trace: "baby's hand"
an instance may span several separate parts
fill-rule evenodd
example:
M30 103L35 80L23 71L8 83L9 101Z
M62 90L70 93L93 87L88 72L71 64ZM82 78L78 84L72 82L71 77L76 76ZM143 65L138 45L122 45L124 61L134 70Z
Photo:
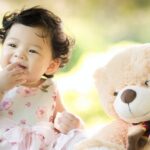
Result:
M80 118L79 118L76 116L68 112L65 111L61 113L57 113L54 123L54 127L62 133L66 134L68 132L73 129L78 128L82 127L81 126L81 122Z
M25 70L17 66L19 65L16 63L13 64L10 64L5 68L1 71L0 72L0 91L2 92L6 91L19 84L25 83L26 81L26 74Z

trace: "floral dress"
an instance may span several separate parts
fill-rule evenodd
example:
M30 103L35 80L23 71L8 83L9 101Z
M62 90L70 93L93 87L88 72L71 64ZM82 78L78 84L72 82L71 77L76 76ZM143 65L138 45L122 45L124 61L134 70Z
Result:
M53 121L53 114L56 106L57 90L53 82L48 78L42 85L37 88L28 88L23 86L19 86L15 87L7 92L4 96L0 103L0 150L72 150L74 144L84 138L80 130L75 129L66 134L59 133L54 130L53 124L52 119Z

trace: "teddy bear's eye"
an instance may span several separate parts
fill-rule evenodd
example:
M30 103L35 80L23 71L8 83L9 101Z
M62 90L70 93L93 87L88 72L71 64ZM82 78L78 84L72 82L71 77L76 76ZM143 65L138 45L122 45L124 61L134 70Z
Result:
M115 91L113 94L115 96L119 95L117 94L119 93Z
M146 80L145 83L146 86L150 87L150 80Z

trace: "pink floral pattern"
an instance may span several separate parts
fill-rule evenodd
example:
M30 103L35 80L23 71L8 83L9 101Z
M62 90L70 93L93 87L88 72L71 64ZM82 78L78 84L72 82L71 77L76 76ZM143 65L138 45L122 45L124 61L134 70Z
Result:
M38 118L42 118L46 113L46 109L43 107L37 109L36 114Z
M8 113L9 116L13 116L13 111L11 110L9 110Z
M24 105L27 107L31 107L31 102L28 102Z
M25 87L22 87L18 88L16 92L21 95L25 97L26 96L31 96L35 94L37 93L35 92L39 89L37 88L31 88Z
M56 142L59 137L63 134L56 132L56 131L53 127L54 116L53 115L54 112L56 107L56 99L59 98L54 85L51 80L47 80L44 84L39 87L35 88L29 88L21 86L16 87L6 93L4 97L0 102L0 117L1 115L0 124L0 132L4 132L4 134L0 136L0 150L36 150L58 150L54 148L60 142ZM65 136L63 137L69 140L71 137L62 135ZM61 145L66 144L61 140L60 139Z
M2 103L2 105L3 109L7 110L12 106L12 102L8 101L9 100L5 101L5 99Z
M27 122L24 118L24 120L20 120L20 124L24 125L28 123Z

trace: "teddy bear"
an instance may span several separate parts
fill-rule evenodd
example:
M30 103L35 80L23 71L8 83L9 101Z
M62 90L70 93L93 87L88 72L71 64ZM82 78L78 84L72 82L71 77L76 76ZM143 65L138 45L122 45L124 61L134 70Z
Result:
M97 69L94 76L97 89L100 96L101 103L104 109L110 116L114 118L111 122L98 131L92 136L82 141L76 145L75 150L150 150L150 141L149 137L150 131L150 43L143 44L133 45L126 47L121 51L114 55L104 66Z

